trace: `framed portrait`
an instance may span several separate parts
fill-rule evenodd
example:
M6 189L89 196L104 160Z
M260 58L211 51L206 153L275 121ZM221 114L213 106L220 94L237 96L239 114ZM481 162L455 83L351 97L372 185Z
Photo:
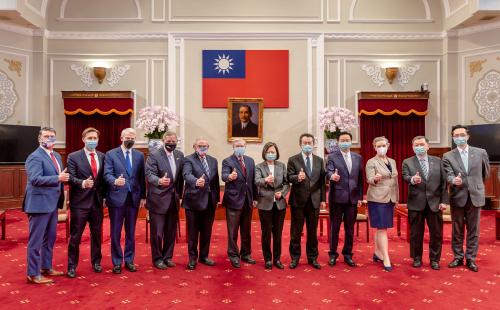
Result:
M262 98L229 98L228 103L228 141L232 141L236 138L242 138L248 142L262 142L263 124L263 111L264 107Z

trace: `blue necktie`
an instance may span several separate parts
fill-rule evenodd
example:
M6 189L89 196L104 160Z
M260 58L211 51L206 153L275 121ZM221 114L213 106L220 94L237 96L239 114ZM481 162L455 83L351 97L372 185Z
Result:
M309 156L306 156L306 166L307 172L310 176L312 173L310 158Z
M130 157L130 151L128 150L127 149L125 158L126 164L126 169L129 176L133 175L132 174L132 167Z

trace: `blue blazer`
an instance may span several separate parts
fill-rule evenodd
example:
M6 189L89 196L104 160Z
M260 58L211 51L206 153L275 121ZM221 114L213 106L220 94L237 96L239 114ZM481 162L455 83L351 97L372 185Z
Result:
M27 176L27 184L23 204L23 211L27 213L51 213L57 208L63 208L64 196L63 183L59 182L58 177L58 172L49 155L40 147L32 153L27 158L25 165ZM61 157L58 153L53 151L61 169L64 169Z
M339 151L335 151L328 155L326 178L330 182L329 197L329 204L332 208L333 203L338 203L347 204L345 203L357 204L358 200L362 200L363 194L363 177L362 173L363 169L362 164L362 156L354 152L350 152L352 165L351 173L349 174L343 154ZM331 176L337 168L340 179L337 183L330 180Z
M183 174L185 182L184 193L181 206L188 210L199 211L207 209L210 195L212 199L211 204L212 206L216 207L220 199L220 189L218 169L218 164L216 159L208 155L206 157L210 172L209 178L206 182L204 187L200 188L196 186L196 180L201 177L205 173L203 169L202 163L197 154L195 153L184 157L183 168Z
M245 199L248 199L247 203L252 208L254 199L256 202L258 193L255 181L255 164L253 159L247 156L243 156L243 160L245 164L247 175L245 176L239 161L237 157L234 154L222 161L222 179L225 183L225 187L222 205L227 208L236 209L241 209L244 207ZM229 181L228 177L235 168L238 175L236 180Z
M132 194L133 204L135 207L139 207L140 201L141 199L145 199L146 195L145 176L144 157L143 153L134 149L131 149L132 159L132 171L131 175L128 174L126 169L125 158L121 147L114 148L106 153L104 163L104 179L108 186L108 189L106 197L106 205L109 207L120 207L124 206L129 189L129 187ZM115 185L114 181L122 174L126 180L126 184L121 187Z

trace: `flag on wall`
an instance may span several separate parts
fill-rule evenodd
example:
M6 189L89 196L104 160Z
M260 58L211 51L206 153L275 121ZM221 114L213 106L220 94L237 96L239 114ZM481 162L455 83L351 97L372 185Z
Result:
M202 94L202 107L207 108L225 108L229 97L240 98L263 98L265 108L288 108L289 104L289 50L202 50L203 71Z

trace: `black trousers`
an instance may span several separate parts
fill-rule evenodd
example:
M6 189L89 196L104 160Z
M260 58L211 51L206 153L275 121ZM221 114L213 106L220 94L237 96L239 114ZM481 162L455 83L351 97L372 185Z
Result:
M150 222L150 235L152 259L153 263L164 261L172 259L177 231L178 215L178 211L174 201L165 214L159 214L149 210Z
M469 196L468 199L464 207L460 207L451 205L452 229L452 248L455 258L462 259L464 258L463 242L464 240L464 228L466 227L467 231L466 240L466 249L465 258L471 260L475 260L478 251L479 241L480 215L481 207L474 207Z
M262 233L261 240L263 255L265 261L277 261L281 259L282 232L286 213L286 209L279 210L275 202L271 210L263 210L259 209L259 215L261 226ZM273 245L273 249L271 253L271 235L272 237Z
M101 239L103 227L103 210L101 206L96 203L93 207L89 209L71 208L70 215L70 238L68 246L68 269L77 267L79 259L79 249L83 232L87 223L89 223L90 235L91 263L93 264L100 263L102 258L101 247L102 241Z
M252 210L247 201L242 209L232 209L226 206L226 217L228 236L228 246L227 253L230 258L243 257L249 256L251 253L251 230ZM238 242L238 229L241 236L241 250L239 250L237 240Z
M330 206L329 214L330 220L330 230L331 234L330 239L330 245L329 256L334 257L338 257L339 255L337 251L341 223L344 222L345 239L342 253L345 257L352 258L353 254L354 229L357 213L357 205L349 203L342 204L338 203L335 203Z
M317 231L319 212L319 208L314 208L311 200L310 199L303 208L291 208L291 224L290 233L291 237L290 241L289 250L292 260L299 260L301 253L301 239L304 223L305 221L307 233L306 252L308 262L318 258L318 244Z
M413 259L417 258L421 259L423 254L423 246L425 227L426 220L429 231L430 238L429 247L429 257L430 261L440 262L443 238L443 219L441 211L433 212L427 204L423 211L408 210L408 217L410 228L410 255Z
M188 230L188 254L190 260L196 260L198 259L203 260L208 258L213 224L215 216L215 206L210 206L206 209L201 211L190 210L186 209L186 218ZM199 243L199 252L198 249L198 241Z

